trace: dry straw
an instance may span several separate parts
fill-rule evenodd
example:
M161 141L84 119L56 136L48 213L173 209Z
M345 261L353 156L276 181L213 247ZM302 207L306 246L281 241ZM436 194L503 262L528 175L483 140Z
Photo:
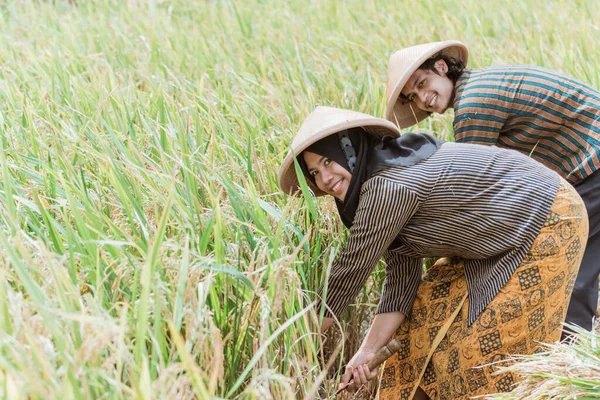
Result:
M514 356L515 363L507 367L500 367L499 372L511 371L523 379L512 392L487 397L494 399L517 399L521 400L550 399L562 400L571 399L600 399L600 338L595 331L589 332L580 328L572 327L578 333L572 343L565 342L548 345L546 352L525 356Z

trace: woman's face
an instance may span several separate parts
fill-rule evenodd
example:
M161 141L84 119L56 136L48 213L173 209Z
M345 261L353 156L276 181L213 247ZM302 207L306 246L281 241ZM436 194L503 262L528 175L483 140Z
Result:
M309 173L315 181L318 188L324 192L335 197L341 201L344 200L352 177L351 173L339 164L325 157L308 151L304 151L303 156Z
M402 90L401 94L410 101L414 103L419 109L428 112L435 112L441 114L445 112L451 105L454 88L454 84L450 78L448 78L446 74L448 70L447 63L443 60L438 60L434 65L435 71L418 69L411 76Z

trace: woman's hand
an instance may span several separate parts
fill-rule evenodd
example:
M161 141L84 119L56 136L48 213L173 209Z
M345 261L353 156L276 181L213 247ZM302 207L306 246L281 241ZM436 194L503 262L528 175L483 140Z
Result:
M398 328L405 319L405 315L401 312L390 312L376 315L367 334L364 339L359 350L353 357L347 365L345 373L339 386L340 389L353 379L353 383L347 387L350 392L354 392L364 384L378 376L378 367L371 371L368 367L368 362L374 358L377 351L388 343Z
M378 367L374 371L369 370L368 363L370 360L374 358L376 352L365 349L360 349L352 358L346 367L345 373L339 386L341 388L351 381L353 381L347 388L348 391L353 392L359 389L359 388L370 380L377 378L378 374Z

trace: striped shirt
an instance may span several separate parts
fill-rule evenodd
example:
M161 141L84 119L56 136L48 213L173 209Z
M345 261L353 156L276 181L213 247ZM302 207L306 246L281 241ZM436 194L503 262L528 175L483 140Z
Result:
M453 125L456 142L493 145L518 150L532 157L558 173L572 184L578 183L600 168L600 91L575 80L541 68L530 66L499 66L481 69L465 70L457 82L454 104L455 117Z
M525 256L544 223L557 191L559 178L557 174L520 153L488 146L467 145L456 143L444 143L440 149L429 158L411 167L394 167L375 174L363 184L356 214L347 242L334 261L327 284L325 300L327 306L326 315L339 315L356 296L381 257L385 258L387 266L383 292L377 312L382 313L399 311L409 315L421 277L424 257L459 256L465 260L464 265L470 296L469 323L472 323L508 280Z

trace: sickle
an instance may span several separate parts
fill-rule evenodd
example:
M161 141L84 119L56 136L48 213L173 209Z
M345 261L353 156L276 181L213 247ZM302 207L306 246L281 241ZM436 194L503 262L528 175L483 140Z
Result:
M380 366L384 362L394 354L399 351L401 345L400 341L394 339L386 345L379 350L377 352L373 358L367 363L369 370L373 370ZM346 389L354 381L352 380L346 384L336 391L336 396Z

